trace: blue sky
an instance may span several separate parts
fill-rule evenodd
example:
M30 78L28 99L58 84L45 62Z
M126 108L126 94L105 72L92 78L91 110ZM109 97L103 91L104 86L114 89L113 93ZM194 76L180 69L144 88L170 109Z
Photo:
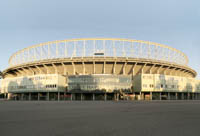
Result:
M44 42L74 38L100 37L119 38L126 38L149 41L165 44L178 49L185 53L189 58L189 65L200 74L200 7L199 9L200 1L198 0L1 0L0 9L0 55L1 53L0 62L0 70L3 70L8 67L8 59L13 53L28 46Z

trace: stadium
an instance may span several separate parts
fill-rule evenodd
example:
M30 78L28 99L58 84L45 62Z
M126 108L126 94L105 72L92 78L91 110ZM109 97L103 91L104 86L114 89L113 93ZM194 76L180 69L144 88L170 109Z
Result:
M3 78L1 86L2 87L1 92L7 100L200 100L200 81L195 78L197 74L195 71L188 66L188 57L180 51L174 48L162 44L146 41L126 39L106 38L89 38L87 39L76 39L62 40L43 43L31 46L14 53L9 60L9 67L2 72Z

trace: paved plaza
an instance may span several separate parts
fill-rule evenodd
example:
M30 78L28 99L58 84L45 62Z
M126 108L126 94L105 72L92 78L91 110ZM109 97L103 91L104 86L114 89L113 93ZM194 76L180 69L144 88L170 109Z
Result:
M200 101L59 101L0 101L0 135L3 136L70 136L74 135L89 136L87 135L96 136L124 136L128 135L133 136L137 135L142 136L199 136L200 128Z

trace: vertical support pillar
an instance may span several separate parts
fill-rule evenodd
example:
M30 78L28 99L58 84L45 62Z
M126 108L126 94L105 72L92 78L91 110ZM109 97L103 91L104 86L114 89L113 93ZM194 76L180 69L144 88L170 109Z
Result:
M193 100L193 93L189 94L191 95L191 100Z
M47 92L47 101L51 100L49 98L49 92Z
M76 72L75 65L73 61L72 63L73 69L73 73L75 76Z
M143 93L142 91L142 100L146 100L145 95L144 91Z
M125 70L127 63L126 61L123 66L123 75L125 75L126 71Z
M8 93L8 100L12 99L11 98L11 93Z
M31 93L29 93L29 101L31 101Z
M73 99L73 94L71 92L71 102Z
M58 92L58 101L60 101L60 92Z
M116 69L115 71L116 64L116 60L114 63L113 70L113 74L115 74L115 73Z
M162 93L160 91L159 96L160 97L159 100L162 100Z
M142 100L142 92L140 90L140 100Z
M86 70L85 65L85 64L86 63L82 62L83 68L83 74L84 76L86 72L85 68Z
M93 92L93 101L95 101L95 94Z
M181 100L184 100L184 93L182 91L181 96Z
M170 92L168 92L168 100L172 99L170 97Z
M103 69L103 74L107 73L106 72L105 69L106 65L105 67L106 63L104 60Z
M190 99L190 95L188 91L187 96L187 100L189 100Z
M150 92L150 100L152 100L152 92Z
M175 96L175 100L178 100L178 93L176 91Z
M135 100L135 93L133 93L133 100Z
M40 93L38 93L38 102L40 99Z
M96 72L95 61L93 61L93 74L97 73Z
M104 100L107 101L107 94L105 92L104 96Z
M66 100L66 92L64 92L64 100Z
M142 100L145 100L145 95L143 91L142 96Z
M83 99L83 94L81 92L81 102Z

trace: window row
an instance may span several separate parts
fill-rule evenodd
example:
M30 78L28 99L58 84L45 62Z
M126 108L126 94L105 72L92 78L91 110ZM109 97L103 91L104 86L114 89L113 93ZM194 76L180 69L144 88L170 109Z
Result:
M143 84L143 88L148 88L148 85L147 84ZM149 88L154 88L154 85L153 84L149 84Z
M46 88L57 88L57 85L55 84L49 84L51 85L46 85Z
M179 85L166 85L162 84L161 83L160 88L171 89L179 89Z

